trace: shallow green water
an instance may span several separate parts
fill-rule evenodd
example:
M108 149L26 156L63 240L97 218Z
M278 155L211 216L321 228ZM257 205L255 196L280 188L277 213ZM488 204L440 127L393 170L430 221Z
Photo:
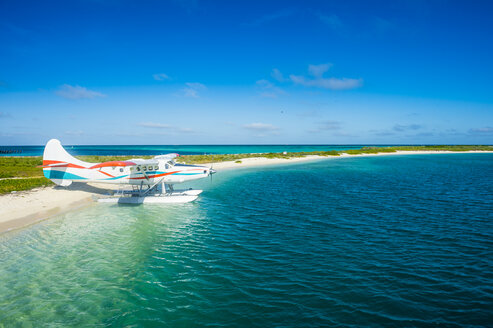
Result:
M390 326L409 327L424 326L489 326L493 321L493 220L493 156L488 154L397 156L366 158L329 159L314 163L219 172L212 181L203 181L195 185L206 189L197 202L172 206L120 206L99 204L52 219L26 229L0 235L0 327L27 327L110 326L121 327L268 326Z

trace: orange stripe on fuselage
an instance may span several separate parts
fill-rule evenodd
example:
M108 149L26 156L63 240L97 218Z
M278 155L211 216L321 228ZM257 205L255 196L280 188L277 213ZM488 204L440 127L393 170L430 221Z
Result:
M93 169L105 167L126 166L132 166L137 164L129 161L112 161L110 162L106 162L98 164L88 168L79 165L68 163L66 165L56 166L52 168L58 167L64 167L84 169ZM196 171L202 171L202 168L196 168L198 169L182 170L176 171L154 175L145 176L143 177L129 177L129 179L135 180L156 178L165 176L181 172ZM43 167L47 168L51 168L49 165L52 164L61 164L66 162L54 160L43 160ZM115 177L108 173L100 170L96 170L99 172L113 178Z
M114 178L116 176L113 176L110 174L106 172L99 170L97 171L101 173L102 173L110 177Z
M111 161L107 162L101 163L90 167L89 169L92 169L106 167L115 167L124 166L122 167L128 166L132 166L136 165L136 163L128 161Z
M50 166L48 165L54 164L58 164L65 163L67 162L52 160L43 160L43 168L45 165L48 169ZM58 167L63 167L78 168L85 169L86 167L70 163L68 163L65 165L55 166Z

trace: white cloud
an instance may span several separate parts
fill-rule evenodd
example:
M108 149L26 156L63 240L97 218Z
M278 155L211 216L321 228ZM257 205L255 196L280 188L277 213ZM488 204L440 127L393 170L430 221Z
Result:
M323 75L325 73L334 65L330 63L324 63L326 64L313 65L309 65L308 68L308 72L313 76L316 78L321 78Z
M326 64L312 65L308 65L308 73L313 77L307 77L299 75L290 75L290 79L293 83L309 87L316 87L325 89L338 90L344 90L358 88L363 85L363 79L343 78L336 78L334 77L326 78L322 76L332 67L332 63L324 63Z
M71 131L73 130L67 130L69 131L65 131L65 135L74 136L81 136L85 134L83 131L79 130Z
M411 124L405 125L399 124L395 124L392 128L392 130L370 130L374 135L379 136L390 136L401 135L406 132L408 133L414 131L420 130L424 128L424 126L419 124ZM413 136L423 136L429 132L422 132L420 133Z
M247 124L243 125L244 128L252 131L261 132L273 132L279 130L279 127L267 123L255 122L256 123Z
M305 110L297 114L300 118L310 118L319 117L321 116L321 112L318 110L314 109L312 110ZM300 102L303 103L307 103L305 102Z
M285 93L285 91L271 83L270 81L263 79L261 80L255 81L257 86L260 90L260 94L262 97L271 98L276 98L280 95L286 94Z
M168 124L165 124L157 122L142 122L137 124L138 126L162 131L166 131L168 133L195 133L194 129L189 128L185 128L173 126Z
M290 78L295 84L299 84L304 86L313 87L317 87L326 89L337 90L345 90L357 88L361 87L363 84L363 79L340 78L322 78L308 79L303 76L290 75Z
M326 120L328 121L321 122L319 128L321 130L336 130L341 129L341 123L337 121Z
M207 89L205 85L197 82L192 83L188 82L190 83L186 83L186 87L183 89L184 95L185 97L198 98L199 98L199 91L202 91Z
M138 125L142 127L160 129L170 129L173 127L167 124L163 124L154 122L142 122L138 124Z
M271 73L271 76L276 80L280 82L285 82L286 80L283 75L278 68L274 68Z
M493 135L493 127L487 126L488 127L478 128L473 128L469 129L469 134L478 135Z
M328 131L333 131L340 130L341 128L341 122L337 121L330 120L326 120L318 123L318 127L315 129L307 131L313 133L318 133Z
M417 124L403 125L397 124L395 126L394 124L393 130L396 131L400 132L407 131L417 130L422 128L424 126Z
M96 91L88 90L87 88L79 86L79 85L72 86L67 84L63 84L55 93L59 96L68 99L92 99L98 97L105 97L106 95Z
M161 73L157 74L153 74L153 76L154 80L159 81L170 80L170 78L167 74Z
M263 79L256 81L256 85L262 87L271 87L273 86L272 83L267 80Z

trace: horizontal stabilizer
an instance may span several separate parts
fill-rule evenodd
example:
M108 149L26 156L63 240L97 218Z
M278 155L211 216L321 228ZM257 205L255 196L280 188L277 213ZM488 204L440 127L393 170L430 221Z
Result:
M42 168L59 167L66 167L70 164L65 162L61 162L59 163L55 163L44 165L37 166Z

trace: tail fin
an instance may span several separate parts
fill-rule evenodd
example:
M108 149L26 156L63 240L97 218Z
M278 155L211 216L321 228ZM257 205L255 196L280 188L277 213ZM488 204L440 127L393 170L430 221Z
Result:
M67 186L73 182L70 178L71 174L65 171L69 168L86 168L90 166L90 164L79 160L70 155L62 146L59 140L55 139L50 139L45 147L43 155L43 172L46 178L51 179L56 185Z

